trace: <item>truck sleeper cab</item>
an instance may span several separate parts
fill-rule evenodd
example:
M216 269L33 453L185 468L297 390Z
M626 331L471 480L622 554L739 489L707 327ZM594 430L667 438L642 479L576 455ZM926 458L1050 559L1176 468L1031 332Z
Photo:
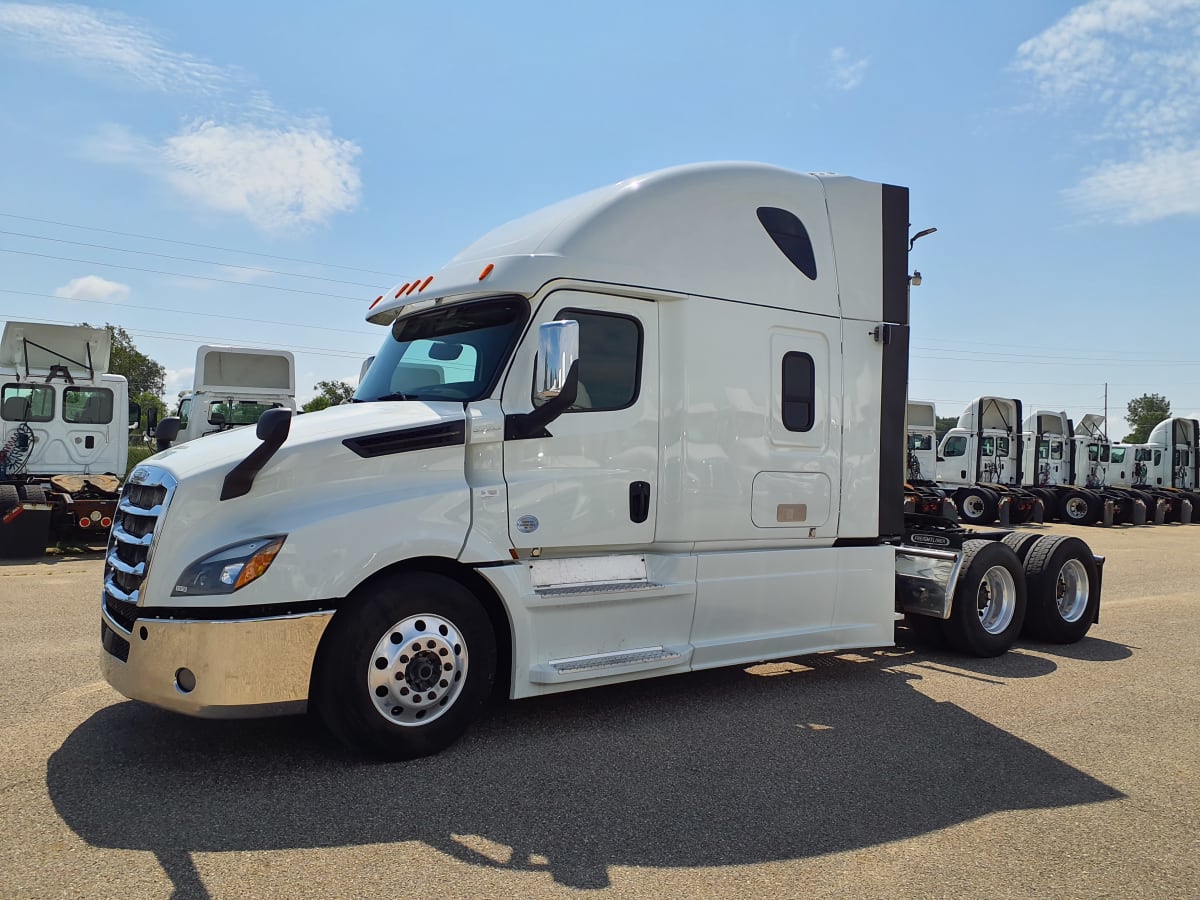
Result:
M969 652L990 656L1007 650L1025 625L1054 640L1078 640L1099 614L1100 564L1082 543L1028 541L1018 546L937 526L907 530L903 513L905 386L907 375L907 192L902 188L750 164L706 164L665 170L585 194L502 226L463 251L440 271L400 285L374 301L366 317L388 330L351 403L293 419L283 410L267 411L257 425L172 447L139 466L131 476L111 541L102 608L105 679L127 696L197 716L262 715L314 707L332 731L351 745L385 758L407 758L439 751L462 733L496 686L513 698L833 649L891 645L900 609Z

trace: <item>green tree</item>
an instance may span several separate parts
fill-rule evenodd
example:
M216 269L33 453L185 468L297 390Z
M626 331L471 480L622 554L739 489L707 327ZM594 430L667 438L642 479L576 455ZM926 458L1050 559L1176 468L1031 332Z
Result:
M301 407L301 411L305 413L318 411L329 407L343 404L349 402L355 391L354 387L344 381L327 381L323 380L314 385L314 389L320 393Z
M130 398L135 398L145 393L149 393L155 397L161 397L165 388L166 369L156 361L137 350L130 335L123 328L109 324L104 325L111 337L111 355L108 369L109 373L122 375L128 380Z
M957 425L958 420L957 416L946 417L936 416L935 430L938 443L940 443L941 439L945 436L946 432Z
M1169 418L1171 413L1170 403L1163 395L1156 394L1145 394L1128 402L1126 420L1133 431L1123 439L1125 443L1144 443L1155 425Z

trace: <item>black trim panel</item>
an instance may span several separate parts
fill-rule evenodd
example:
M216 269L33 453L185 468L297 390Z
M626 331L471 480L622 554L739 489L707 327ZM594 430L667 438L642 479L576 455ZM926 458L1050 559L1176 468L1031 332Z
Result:
M864 547L871 547L882 545L882 540L878 538L836 538L833 544L833 548Z
M361 457L370 458L412 451L465 444L465 426L462 420L362 436L343 440L343 445Z
M337 599L318 600L237 606L173 607L141 607L138 621L157 620L225 621L237 621L334 611L341 601Z
M884 184L882 188L882 227L881 231L882 253L882 322L909 325L908 269L909 192L907 188Z
M906 436L905 423L906 413L910 333L909 327L896 325L892 329L892 342L883 345L880 427L879 468L879 533L883 538L904 535L903 495L905 478Z

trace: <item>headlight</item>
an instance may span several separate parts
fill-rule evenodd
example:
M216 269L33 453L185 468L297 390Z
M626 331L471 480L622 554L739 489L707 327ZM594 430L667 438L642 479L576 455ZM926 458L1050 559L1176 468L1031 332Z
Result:
M265 573L284 544L287 535L263 537L222 548L192 563L178 578L172 595L200 595L229 594L249 584Z

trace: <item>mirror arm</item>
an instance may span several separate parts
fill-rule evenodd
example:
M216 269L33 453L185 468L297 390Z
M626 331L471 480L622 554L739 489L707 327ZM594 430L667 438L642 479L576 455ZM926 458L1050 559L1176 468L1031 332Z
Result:
M505 417L505 440L515 440L552 437L546 427L574 404L578 393L578 376L579 360L572 363L563 387L559 394L531 412L511 414Z

